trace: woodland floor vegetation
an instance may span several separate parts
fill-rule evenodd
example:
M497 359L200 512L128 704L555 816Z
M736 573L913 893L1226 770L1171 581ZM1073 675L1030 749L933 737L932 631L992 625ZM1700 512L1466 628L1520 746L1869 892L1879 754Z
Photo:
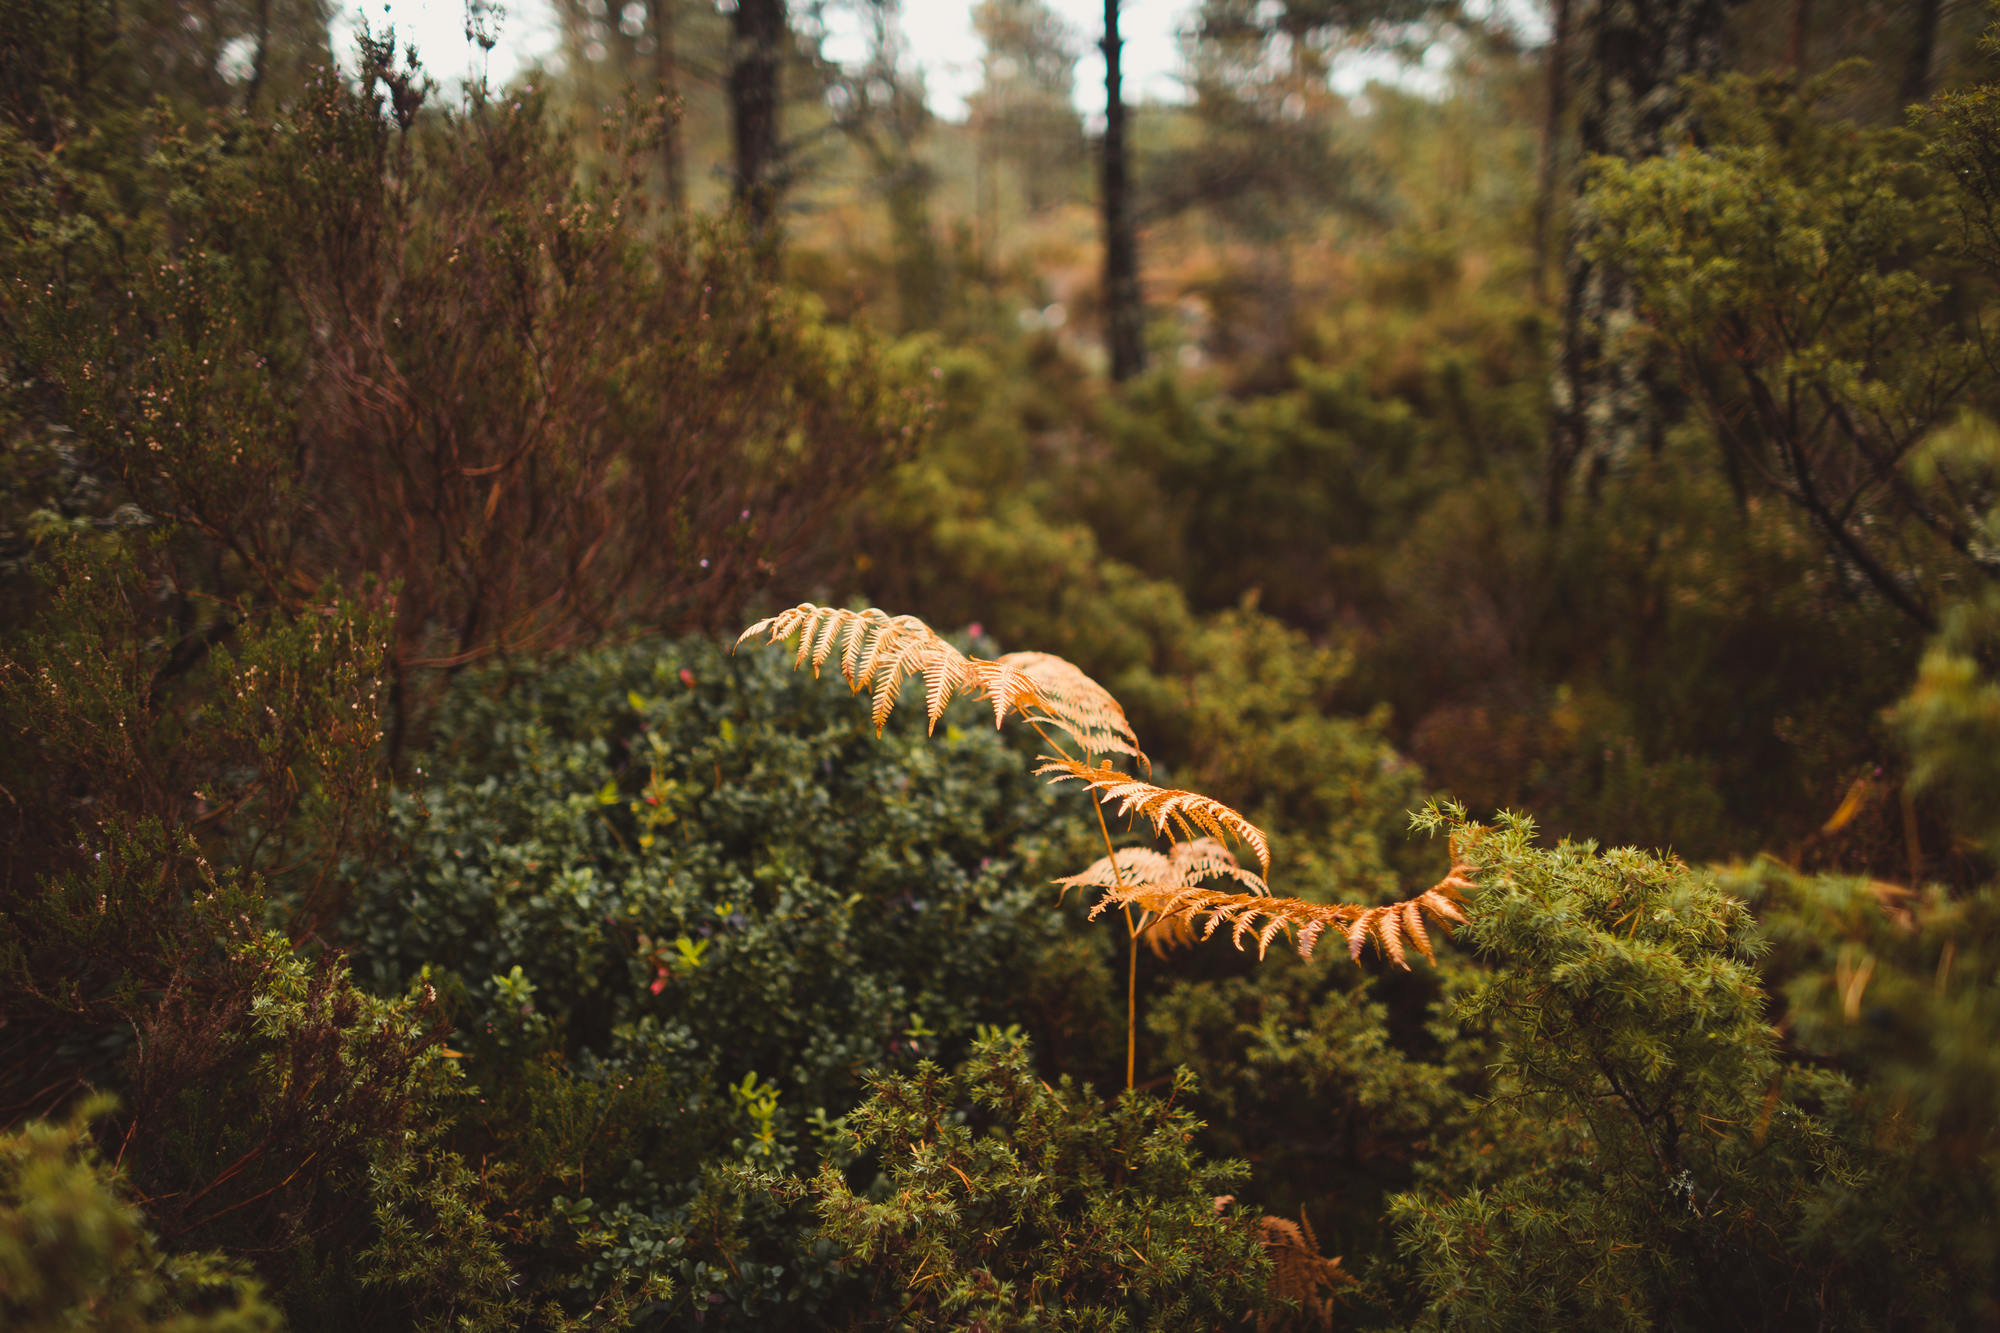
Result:
M544 64L449 92L392 33L336 43L323 5L0 4L0 1328L226 1330L1969 1328L2000 1322L2000 370L2000 38L1974 6L1783 0L1563 0L1512 16L1428 0L1194 6L1180 39L1187 98L1150 101L1108 74L1115 133L1076 112L1081 35L1038 0L980 0L981 66L962 119L939 117L889 0L551 5L563 49ZM1357 52L1398 72L1354 89Z

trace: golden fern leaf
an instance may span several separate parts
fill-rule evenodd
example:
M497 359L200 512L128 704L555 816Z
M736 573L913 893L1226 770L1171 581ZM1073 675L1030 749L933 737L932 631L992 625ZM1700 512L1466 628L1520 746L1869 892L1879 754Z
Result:
M1368 934L1368 922L1364 914L1356 917L1346 925L1345 933L1351 958L1358 963L1362 949L1366 942ZM1302 938L1301 947L1301 957L1307 956L1313 945L1313 941Z
M1296 946L1302 958L1310 958L1318 939L1330 928L1342 933L1355 961L1370 938L1392 962L1408 970L1407 945L1434 961L1431 934L1423 919L1427 913L1444 929L1466 920L1458 905L1462 892L1473 888L1470 865L1455 861L1449 874L1417 897L1384 906L1332 905L1191 886L1126 885L1108 888L1090 913L1093 919L1113 906L1128 906L1203 927L1199 937L1209 939L1222 925L1230 925L1233 944L1241 950L1246 935L1255 930L1260 959L1278 933L1296 931Z
M1415 902L1404 902L1401 907L1403 929L1426 958L1434 958L1428 932L1423 922L1421 910Z
M1252 849L1266 873L1269 868L1269 848L1264 833L1229 806L1198 793L1160 788L1107 766L1093 767L1071 759L1041 756L1044 762L1035 771L1038 776L1048 776L1051 783L1074 780L1085 783L1105 805L1117 801L1119 816L1144 815L1154 826L1156 833L1175 842L1193 842L1204 833L1220 841L1232 836Z
M1373 931L1380 947L1398 966L1408 969L1404 948L1401 941L1402 927L1400 904L1395 907L1384 909L1373 909Z
M1118 850L1115 855L1100 858L1078 875L1059 878L1054 882L1063 888L1065 899L1069 888L1114 887L1129 884L1146 884L1161 885L1176 883L1168 856L1150 848L1131 847Z
M867 613L844 612L811 604L802 604L776 615L754 623L741 634L736 642L738 646L755 635L769 631L767 642L777 643L801 631L800 652L794 666L801 666L813 652L816 640L825 636L830 645L832 633L856 620L866 620ZM826 654L822 652L813 662L815 673L823 662Z
M1261 876L1242 868L1225 844L1213 838L1205 837L1174 844L1167 853L1136 847L1119 849L1114 855L1100 858L1080 874L1055 880L1063 889L1147 885L1162 888L1195 887L1201 880L1219 877L1235 880L1258 894L1269 894Z
M1198 941L1192 927L1181 918L1151 918L1140 925L1138 934L1156 958L1164 961L1175 953L1193 948Z
M763 632L771 644L799 636L794 668L810 664L816 676L839 647L841 671L853 690L871 692L871 716L879 732L899 701L905 677L918 675L924 680L927 716L932 729L955 694L984 695L992 704L997 727L1011 711L1032 724L1052 724L1076 739L1087 754L1126 754L1151 768L1121 707L1110 693L1067 660L1045 653L1012 653L993 660L966 657L914 616L892 616L876 608L854 611L806 603L753 624L738 638L738 644Z
M1110 888L1141 885L1161 889L1196 887L1201 880L1220 877L1240 882L1256 894L1269 894L1260 876L1242 868L1224 844L1210 837L1173 845L1167 854L1147 848L1125 848L1095 862L1082 873L1057 880L1065 896L1070 888ZM1164 959L1172 952L1193 946L1198 941L1190 923L1182 917L1148 917L1137 929L1155 956Z
M960 692L977 692L968 678L971 662L915 616L891 616L875 608L857 611L803 604L752 625L738 638L738 643L764 632L769 643L778 643L796 634L800 637L794 668L810 663L816 676L839 644L841 671L853 690L871 693L871 719L880 732L900 698L904 677L914 675L924 679L927 721L932 730L954 695Z
M1015 652L991 660L973 659L974 679L993 704L996 727L1011 710L1032 724L1050 723L1074 737L1087 754L1123 754L1135 758L1150 772L1150 759L1144 754L1120 704L1107 690L1067 660L1049 653Z

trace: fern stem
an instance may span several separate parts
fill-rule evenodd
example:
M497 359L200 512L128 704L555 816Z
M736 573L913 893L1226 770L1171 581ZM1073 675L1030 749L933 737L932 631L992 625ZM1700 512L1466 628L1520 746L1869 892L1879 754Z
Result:
M1139 937L1144 930L1143 913L1140 922L1135 922L1129 905L1122 909L1128 933L1128 992L1126 1080L1127 1091L1131 1091L1135 1084L1136 1062L1136 985ZM1101 802L1094 791L1087 791L1106 849L1115 885L1122 890L1123 883L1114 845L1109 833ZM1029 724L1045 742L1067 759L1067 751L1030 718Z
M1128 970L1127 1058L1126 1062L1127 1090L1131 1090L1135 1084L1136 1046L1136 977L1138 965L1138 943L1140 927L1135 923L1130 906L1125 906L1123 913L1128 932L1129 963ZM1107 851L1115 885L1122 890L1122 876L1102 808L1102 803L1096 800L1093 792L1091 801Z
M1135 1080L1136 1023L1136 981L1139 959L1139 940L1137 932L1131 930L1128 910L1128 1008L1126 1073L1128 1093L1133 1089Z

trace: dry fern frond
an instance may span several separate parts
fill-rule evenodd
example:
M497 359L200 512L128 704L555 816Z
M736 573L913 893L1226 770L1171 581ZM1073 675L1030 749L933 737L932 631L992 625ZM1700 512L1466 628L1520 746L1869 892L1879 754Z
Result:
M1260 1239L1273 1265L1270 1293L1284 1300L1297 1303L1301 1324L1324 1329L1332 1328L1335 1302L1340 1289L1359 1282L1342 1268L1339 1256L1324 1257L1302 1211L1300 1224L1268 1215L1259 1217ZM1288 1313L1266 1314L1259 1322L1260 1333L1273 1333L1282 1328L1296 1326Z
M778 643L796 634L800 637L794 668L810 663L816 676L838 646L840 669L854 691L872 693L871 719L880 732L900 698L903 679L913 674L924 680L927 718L932 730L955 693L978 691L968 678L971 661L914 616L893 616L872 607L862 612L803 604L752 625L738 638L738 643L764 632L769 643Z
M1204 879L1228 878L1244 885L1254 894L1269 894L1262 877L1241 867L1225 844L1209 836L1174 844L1166 854L1149 848L1130 847L1118 850L1115 855L1100 858L1083 872L1054 881L1065 889L1146 885L1158 888L1196 887Z
M1199 941L1192 927L1182 918L1152 918L1142 925L1138 934L1156 958L1164 961L1173 954L1193 948Z
M1233 943L1241 950L1246 936L1254 933L1260 959L1278 934L1296 932L1296 945L1302 958L1311 958L1316 942L1330 927L1344 936L1351 956L1358 963L1363 946L1372 938L1388 959L1407 970L1409 948L1435 959L1426 914L1446 928L1466 920L1459 908L1463 893L1473 887L1470 866L1455 860L1449 875L1422 894L1402 902L1376 907L1319 904L1301 900L1212 890L1193 886L1163 889L1141 884L1110 888L1090 912L1093 919L1113 906L1133 906L1161 917L1184 920L1191 927L1202 924L1201 939L1209 939L1221 925L1229 924Z
M1125 848L1098 860L1080 874L1056 880L1066 896L1069 889L1132 887L1163 889L1196 887L1205 879L1224 878L1238 882L1255 894L1269 894L1262 877L1241 867L1232 853L1219 841L1206 837L1174 844L1166 854L1149 848ZM1139 926L1138 934L1158 958L1199 942L1189 922L1179 917L1153 918Z
M1120 704L1107 690L1064 658L1040 652L1014 652L990 660L974 659L972 679L993 704L996 727L1013 710L1029 723L1050 723L1071 735L1088 754L1128 754L1150 770L1150 759L1144 754Z
M1144 815L1154 826L1156 833L1175 842L1191 842L1206 834L1221 841L1233 837L1253 850L1263 870L1269 870L1269 844L1263 832L1231 808L1200 793L1160 788L1106 766L1093 767L1071 759L1042 756L1043 764L1034 772L1053 783L1068 780L1084 782L1105 805L1116 801L1119 816Z
M799 636L794 668L810 664L816 676L838 648L840 671L855 691L872 693L872 720L880 731L899 700L904 677L914 675L924 678L928 722L932 730L954 695L984 696L992 703L996 727L1012 712L1032 724L1051 724L1074 738L1086 753L1129 755L1151 768L1121 707L1109 692L1067 660L1042 652L1011 653L992 660L964 656L915 616L892 616L873 607L859 612L807 603L753 624L738 638L738 644L762 632L771 644Z

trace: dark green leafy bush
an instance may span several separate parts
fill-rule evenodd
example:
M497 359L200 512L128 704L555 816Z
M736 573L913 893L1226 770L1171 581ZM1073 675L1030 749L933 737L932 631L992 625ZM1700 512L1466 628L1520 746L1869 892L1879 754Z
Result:
M510 1188L612 1238L607 1262L666 1266L684 1298L714 1321L830 1318L831 1251L796 1234L798 1220L763 1216L709 1169L728 1161L780 1166L814 1150L828 1126L861 1098L865 1071L960 1051L976 1026L1039 1010L1044 1030L1073 1054L1102 1040L1101 999L1076 1017L1032 999L1047 956L1074 926L1047 881L1076 860L1070 821L975 708L954 709L933 739L901 718L878 740L861 708L830 682L791 677L775 653L730 654L702 639L585 653L510 679L504 668L465 674L439 710L439 744L423 758L423 787L396 796L390 816L395 853L356 888L349 944L373 985L390 994L426 982L444 995L467 1072L486 1100L469 1114L473 1140L515 1164Z
M1338 963L1333 951L1312 962L1275 950L1249 975L1179 979L1158 998L1146 1017L1160 1065L1185 1069L1198 1078L1205 1126L1197 1141L1204 1152L1249 1160L1252 1183L1239 1192L1276 1217L1306 1215L1327 1253L1340 1255L1347 1270L1370 1281L1361 1296L1375 1300L1396 1287L1393 1235L1382 1221L1388 1195L1410 1187L1418 1168L1446 1143L1469 1109L1453 1078L1466 1072L1465 1053L1411 1025L1434 1003L1440 977L1430 968L1414 975L1383 969L1356 971ZM1449 976L1466 970L1447 950L1441 958ZM1387 1262L1387 1282L1370 1277L1370 1264Z

